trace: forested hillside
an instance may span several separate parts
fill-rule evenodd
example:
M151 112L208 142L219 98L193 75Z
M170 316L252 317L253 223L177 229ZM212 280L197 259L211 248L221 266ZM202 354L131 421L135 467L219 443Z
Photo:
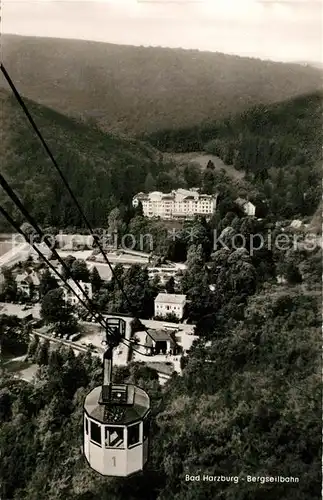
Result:
M322 91L269 106L263 105L254 107L229 119L212 121L176 130L165 130L146 136L150 143L162 151L182 152L203 151L220 157L225 163L247 173L245 178L254 184L275 215L286 217L301 216L313 214L319 202L321 194L320 186L322 147L323 138L322 129Z
M232 211L229 201L222 200L210 225L201 219L184 228L175 240L167 242L167 230L160 225L138 215L131 220L127 230L133 234L152 232L158 236L161 255L185 258L187 269L181 275L178 292L188 294L188 320L196 323L196 333L200 338L188 354L181 355L182 376L174 375L164 387L160 387L156 371L135 363L114 369L115 383L132 382L149 392L152 406L152 426L149 465L143 473L127 479L103 478L88 467L82 453L82 423L84 399L89 390L102 383L101 361L89 351L75 358L72 351L49 349L48 343L32 338L28 346L28 360L40 366L34 383L26 383L13 378L3 355L16 356L26 351L30 330L23 321L11 316L0 315L0 343L1 347L0 368L0 497L5 500L270 500L319 500L321 496L321 307L322 249L294 244L295 230L285 228L284 235L290 244L281 248L276 242L282 231L267 219L257 220ZM120 265L115 270L140 317L150 317L152 300L160 290L158 280L149 281L148 272L137 265L126 270ZM77 328L72 306L64 307L60 291L46 277L41 280L42 299L41 316L56 331ZM129 304L123 301L117 281L105 284L96 278L95 307L129 313ZM299 477L299 483L275 482L256 483L242 480L248 475L262 477ZM235 478L219 482L185 482L185 475L207 474ZM68 265L75 279L85 279L86 265L71 258ZM13 296L12 273L5 273L4 296ZM109 216L109 226L117 227L124 224L117 208ZM237 235L242 235L246 243L245 248L237 248ZM223 239L214 247L214 228ZM251 237L256 235L262 236L262 245ZM284 284L277 284L277 275L284 278Z
M129 210L132 196L137 192L159 190L166 192L179 187L200 187L203 192L211 193L220 192L219 202L229 198L233 201L237 196L248 196L258 205L264 208L262 213L284 218L304 217L314 214L321 196L320 185L321 172L320 165L322 136L321 127L321 104L320 93L271 107L253 109L229 121L216 123L209 126L183 130L176 132L164 131L149 137L154 146L147 142L104 133L93 125L82 124L52 110L29 101L30 111L91 222L96 227L107 227L109 213L117 206L121 210L123 221L127 224L133 215ZM41 225L60 228L84 227L79 215L52 164L13 96L5 91L0 91L0 101L2 112L2 139L0 147L2 162L2 171ZM232 164L246 173L243 180L231 180L224 170L220 173L211 166L202 172L195 164L175 163L153 146L166 150L182 151L202 148L222 158L225 164ZM10 229L3 224L2 229Z
M35 385L16 381L2 373L0 385L0 495L5 500L203 500L209 499L234 500L319 500L321 496L321 381L319 349L320 341L320 297L313 294L304 295L299 291L274 294L267 292L250 299L242 319L235 321L236 307L227 312L227 320L214 332L208 345L203 341L191 353L182 378L174 377L162 391L158 384L155 371L136 365L115 371L115 381L131 380L146 389L151 397L154 421L151 439L151 455L148 469L143 473L128 479L103 478L89 469L81 453L83 401L87 392L101 382L101 367L97 359L82 355L75 359L72 351L53 351L48 354L48 346L32 343L28 352L40 367ZM241 480L245 475L299 477L299 483L254 483ZM238 477L239 482L185 482L185 474L206 474Z
M150 146L131 139L122 139L116 136L103 133L96 128L80 124L48 108L29 102L29 109L35 121L49 145L60 167L64 172L84 210L92 224L102 225L106 223L109 212L117 205L121 207L128 204L135 193L144 189L146 177L150 173L157 177L162 168L158 152ZM44 149L25 116L12 95L2 89L0 96L2 138L0 146L1 164L1 171L16 190L28 208L41 224L63 227L80 225L80 220L77 211ZM1 201L6 198L1 192Z
M104 130L134 134L154 131L164 128L175 128L194 125L209 119L219 119L245 110L254 105L280 102L292 97L317 90L321 87L321 71L309 66L279 63L216 53L154 47L135 47L84 41L2 35L2 49L4 64L23 95L40 103L67 114L97 121Z

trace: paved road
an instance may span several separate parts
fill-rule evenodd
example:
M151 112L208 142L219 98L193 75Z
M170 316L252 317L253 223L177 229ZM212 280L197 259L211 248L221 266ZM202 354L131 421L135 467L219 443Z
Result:
M39 319L40 317L40 304L38 303L34 305L29 309L24 310L24 305L17 304L11 303L5 303L1 302L0 305L0 314L15 315L19 317L19 318L23 318L31 314L32 314L34 318Z

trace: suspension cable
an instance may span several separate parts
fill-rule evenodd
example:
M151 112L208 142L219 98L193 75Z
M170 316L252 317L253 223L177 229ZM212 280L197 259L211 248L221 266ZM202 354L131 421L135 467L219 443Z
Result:
M14 221L4 208L0 204L0 211L7 220L14 228L17 232L21 234L25 239L34 249L38 254L46 263L52 270L69 289L79 300L93 318L97 319L97 314L91 310L85 302L81 299L77 293L71 286L68 282L59 272L55 267L45 256L39 249L36 244L28 242L28 236L20 227L18 223ZM105 329L106 325L100 323ZM85 292L84 291L84 295L88 298ZM75 283L76 281L72 278Z
M141 352L134 347L134 345L146 348L147 347L141 344L138 344L132 343L127 339L123 339L124 342L123 342L127 347L132 349L135 352L141 355L145 356L150 357L150 354L145 353ZM126 344L126 342L129 342L129 344Z
M1 186L28 221L41 239L42 239L58 261L59 261L67 273L67 274L75 283L79 289L83 294L93 309L95 308L93 303L79 283L74 279L69 268L64 261L59 255L55 248L53 248L49 240L38 225L33 217L26 208L10 186L5 179L1 173L0 175L0 184ZM98 318L101 316L97 313ZM29 242L27 238L28 244Z
M43 260L69 289L77 298L92 317L96 320L98 320L98 316L96 312L91 309L79 296L64 277L60 273L35 244L28 241L28 237L24 231L22 230L17 222L15 222L5 209L0 205L0 211L2 214L17 232L22 235L25 239L34 249L38 253L39 257ZM104 323L100 321L100 324L104 329L106 331L108 327L102 315ZM126 339L120 338L121 342L128 348L132 345L125 344ZM77 283L73 277L72 280ZM83 294L87 297L86 293ZM110 336L112 333L110 330Z
M105 261L108 265L113 276L122 294L127 302L134 317L138 319L136 314L133 313L134 309L133 305L126 293L122 284L114 270L102 247L99 237L94 232L87 218L63 173L53 155L48 145L42 135L30 113L26 105L2 63L1 62L0 68L14 95L26 116L36 134L40 140L55 168L59 174L74 203L98 247ZM145 326L144 330L151 339L154 340Z

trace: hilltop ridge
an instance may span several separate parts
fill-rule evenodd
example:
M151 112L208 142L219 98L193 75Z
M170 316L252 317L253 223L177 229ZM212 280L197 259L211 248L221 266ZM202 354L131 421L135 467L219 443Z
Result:
M317 90L321 85L321 73L318 69L297 65L202 51L153 47L137 47L87 41L2 35L2 40L4 64L23 95L39 103L50 107L65 114L98 123L103 130L133 135L153 132L160 129L192 126L209 119L221 119L233 113L239 113L257 104L279 102L299 95Z
M151 146L136 140L105 133L97 128L80 123L46 107L35 103L29 100L25 100L32 115L44 138L69 182L91 223L106 225L109 212L117 206L125 206L136 192L144 188L145 180L148 174L157 175L161 167L159 153ZM79 215L43 147L14 98L10 93L0 89L0 104L2 112L2 140L0 144L1 170L33 215L40 223L61 227L80 225ZM1 202L8 203L6 197L1 193Z

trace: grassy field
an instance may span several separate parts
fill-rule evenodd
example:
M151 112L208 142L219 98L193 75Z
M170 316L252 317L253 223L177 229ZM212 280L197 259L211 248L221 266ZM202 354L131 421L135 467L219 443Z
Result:
M30 367L32 363L27 361L24 360L26 359L12 359L12 360L4 362L3 366L5 370L11 373L18 373Z
M240 180L244 178L245 172L236 170L233 166L225 164L219 157L212 155L208 154L204 154L200 152L192 152L188 153L164 153L165 160L173 161L180 165L186 165L190 163L198 165L203 171L205 169L209 161L212 161L215 167L215 170L219 172L224 169L227 175L231 177L235 180Z

